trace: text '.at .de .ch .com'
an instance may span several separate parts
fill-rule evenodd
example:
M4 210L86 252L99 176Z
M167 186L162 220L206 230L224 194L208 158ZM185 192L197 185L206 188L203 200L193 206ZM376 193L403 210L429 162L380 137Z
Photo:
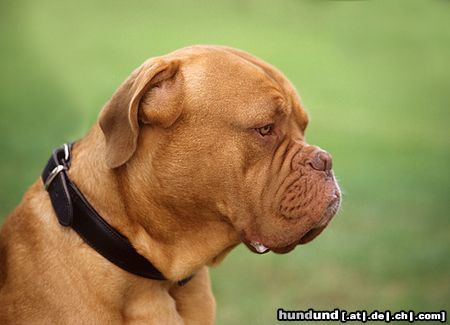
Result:
M447 319L447 312L443 310L438 312L417 312L410 310L405 312L404 310L393 312L389 310L381 311L376 310L369 312L365 310L349 311L339 309L335 309L332 311L318 311L313 309L303 310L285 310L280 307L277 311L277 321L338 321L343 323L356 321L359 322L384 322L407 321L411 323L418 321L438 321L445 323Z

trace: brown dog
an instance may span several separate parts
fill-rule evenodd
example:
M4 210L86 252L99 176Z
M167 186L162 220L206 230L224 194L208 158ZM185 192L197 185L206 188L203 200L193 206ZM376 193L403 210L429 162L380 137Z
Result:
M340 192L331 170L331 158L328 153L305 142L304 133L308 118L292 85L278 70L247 53L229 48L213 46L194 46L146 61L123 83L103 109L98 122L85 137L74 145L72 163L68 174L92 205L107 222L129 239L134 248L157 267L168 280L164 281L150 280L127 272L111 263L89 246L70 228L59 224L42 180L38 180L25 195L22 202L7 219L0 234L0 324L104 324L123 323L172 324L210 324L214 322L215 304L211 291L207 266L219 263L229 251L242 241L253 251L261 253L271 250L277 253L286 253L297 245L310 241L322 231L336 212L340 203ZM194 274L193 278L184 286L179 286L176 282Z

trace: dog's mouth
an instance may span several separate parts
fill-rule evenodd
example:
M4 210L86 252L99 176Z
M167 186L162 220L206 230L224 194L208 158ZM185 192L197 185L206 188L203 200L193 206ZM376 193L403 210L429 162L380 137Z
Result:
M323 213L321 218L315 226L302 235L297 239L287 245L279 246L270 246L261 241L249 239L245 234L245 232L242 233L241 238L243 243L253 252L257 254L263 254L267 253L271 251L278 254L284 254L289 252L293 250L298 245L302 245L306 244L310 242L314 239L321 234L321 232L325 229L329 222L337 212L340 206L340 193L338 190L329 203L328 206Z
M310 230L300 238L296 241L286 246L276 247L266 247L263 243L256 241L251 241L243 240L244 244L253 252L257 254L263 254L267 253L271 251L278 254L285 254L291 251L298 245L302 245L308 243L318 236L325 228L326 226L315 228Z

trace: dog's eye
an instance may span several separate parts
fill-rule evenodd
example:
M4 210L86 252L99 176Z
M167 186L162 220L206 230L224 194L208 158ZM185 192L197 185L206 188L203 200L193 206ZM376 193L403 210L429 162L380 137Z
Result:
M272 130L273 126L272 124L269 124L264 126L260 128L255 129L259 132L259 134L262 136L266 136L270 134Z

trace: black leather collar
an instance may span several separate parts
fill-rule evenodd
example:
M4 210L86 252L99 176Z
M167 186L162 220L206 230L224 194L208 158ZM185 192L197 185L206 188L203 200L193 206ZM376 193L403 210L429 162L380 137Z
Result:
M114 264L123 269L136 275L150 279L159 280L166 280L163 274L149 261L137 252L126 237L121 234L104 220L95 210L86 199L78 188L69 178L67 172L69 170L71 162L71 152L72 144L64 144L62 147L55 149L46 166L42 174L42 178L45 188L48 192L59 222L63 226L73 228L85 242L100 254ZM192 277L177 282L181 285L187 283Z

